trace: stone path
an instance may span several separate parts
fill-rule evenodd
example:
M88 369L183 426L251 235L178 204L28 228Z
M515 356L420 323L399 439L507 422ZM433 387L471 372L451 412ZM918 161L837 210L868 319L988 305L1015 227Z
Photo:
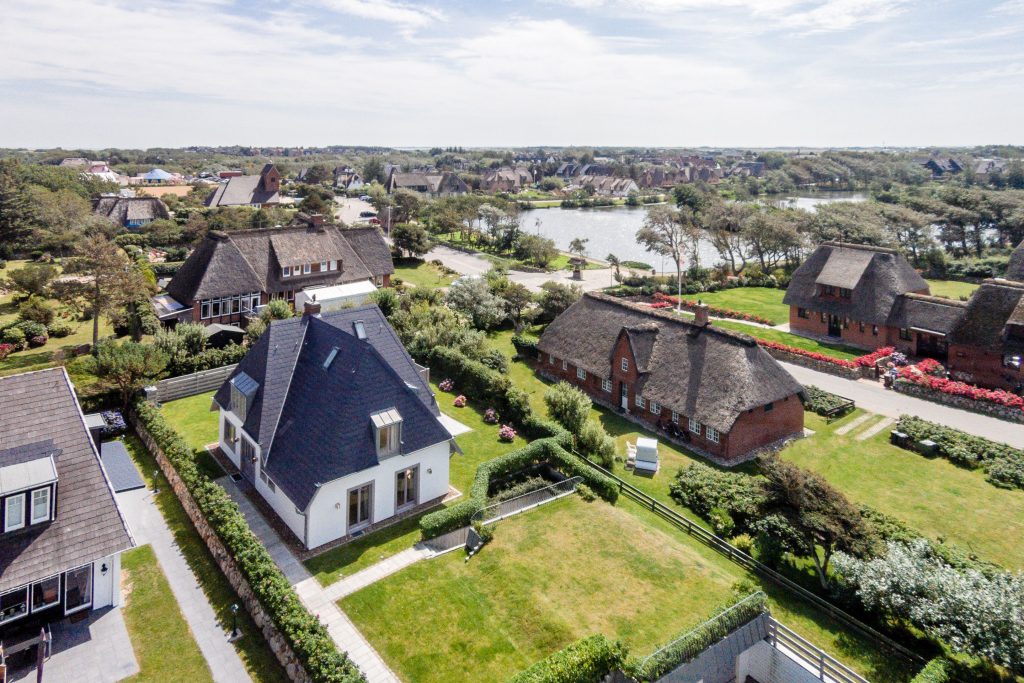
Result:
M400 683L398 678L355 626L335 603L338 598L332 598L295 556L273 528L269 525L255 506L228 476L216 480L239 506L254 534L263 542L271 556L293 586L302 602L324 625L337 645L359 668L370 683Z
M890 427L896 422L895 418L886 417L866 429L854 438L858 441L865 441L886 429Z
M117 499L138 544L150 544L163 571L181 611L209 667L214 680L219 683L251 683L251 679L233 645L228 642L228 633L221 624L181 551L155 502L153 494L149 489L137 489L117 494Z
M438 553L418 543L413 546L338 581L323 590L330 600L336 601L422 560L434 557Z
M847 424L837 429L835 433L838 435L844 435L859 427L863 424L876 416L871 413L865 413Z

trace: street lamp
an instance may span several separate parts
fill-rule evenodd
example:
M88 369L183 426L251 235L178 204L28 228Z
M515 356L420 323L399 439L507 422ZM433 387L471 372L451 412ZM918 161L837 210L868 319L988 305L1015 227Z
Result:
M232 641L236 640L242 635L237 625L237 614L239 610L239 604L233 603L230 608L232 615L232 630L228 640Z

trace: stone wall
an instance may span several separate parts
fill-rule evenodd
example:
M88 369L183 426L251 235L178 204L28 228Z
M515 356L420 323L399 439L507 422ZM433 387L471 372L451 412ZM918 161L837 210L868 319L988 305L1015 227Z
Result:
M848 379L854 380L862 378L874 378L874 367L860 367L850 368L780 349L764 346L764 350L777 360Z
M895 390L918 398L974 412L1017 423L1024 423L1024 412L1019 408L1013 408L986 401L973 400L967 397L948 394L904 380L897 380L894 385Z
M312 683L313 679L308 674L269 614L265 611L233 558L205 518L179 475L155 441L134 414L129 414L129 420L148 450L153 455L194 526L206 545L217 564L230 583L289 677L295 683Z

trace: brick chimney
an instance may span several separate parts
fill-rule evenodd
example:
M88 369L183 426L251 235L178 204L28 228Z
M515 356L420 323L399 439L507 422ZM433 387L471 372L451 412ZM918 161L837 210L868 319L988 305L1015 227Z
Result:
M314 299L308 300L304 303L303 317L319 317L321 313L321 304Z
M317 214L309 214L309 224L313 227L317 228L321 228L324 224L324 218L323 214L315 213Z
M710 324L707 305L698 300L698 303L694 311L694 323L702 327L705 327Z

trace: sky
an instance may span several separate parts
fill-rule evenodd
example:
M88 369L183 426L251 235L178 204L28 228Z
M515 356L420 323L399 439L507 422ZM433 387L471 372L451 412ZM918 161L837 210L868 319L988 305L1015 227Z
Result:
M433 0L4 0L0 21L0 146L85 148L214 145L555 146L947 146L1024 142L1024 0L963 1L915 0Z

